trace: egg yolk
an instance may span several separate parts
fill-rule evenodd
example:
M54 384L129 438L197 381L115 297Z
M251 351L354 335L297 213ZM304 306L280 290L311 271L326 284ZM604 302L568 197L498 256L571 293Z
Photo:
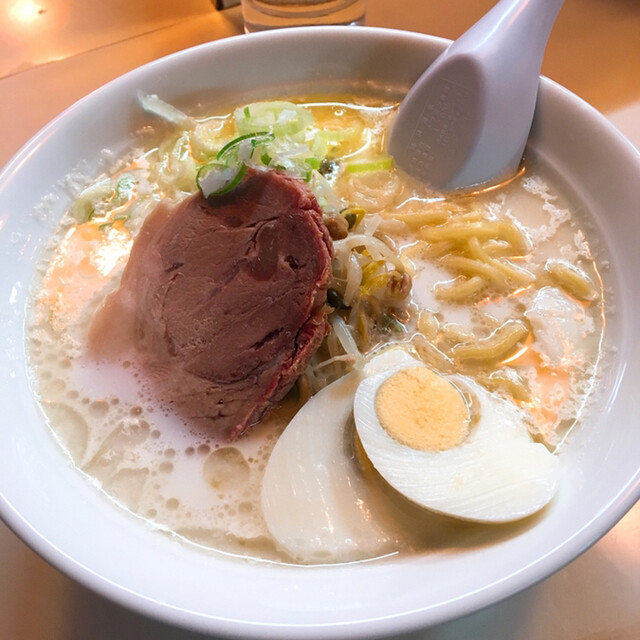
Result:
M398 371L381 384L376 395L375 408L378 419L390 436L400 443L417 450L442 451L452 448L462 443L469 433L470 414L466 402L457 388L448 381L426 367L416 367Z

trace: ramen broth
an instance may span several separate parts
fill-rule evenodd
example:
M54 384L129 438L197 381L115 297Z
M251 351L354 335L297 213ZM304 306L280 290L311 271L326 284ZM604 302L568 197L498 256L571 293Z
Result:
M597 268L588 242L571 205L543 165L531 158L517 178L495 190L444 200L390 166L384 156L384 134L396 106L359 99L332 99L302 101L326 136L328 150L322 189L331 188L333 196L320 191L319 200L328 209L334 196L359 219L355 232L377 237L394 251L412 282L411 292L381 318L354 318L348 309L338 310L364 355L396 342L442 374L457 370L529 412L531 436L555 450L581 417L596 379L603 332L603 295ZM194 171L234 135L232 109L197 119L190 134L162 124L142 133L142 147L96 182L91 202L84 191L64 219L43 260L40 277L32 295L28 342L34 385L52 431L78 467L112 499L158 528L210 549L266 560L292 562L273 540L262 518L260 498L261 478L274 443L308 395L350 368L349 358L336 359L337 367L317 365L333 356L330 335L302 382L246 436L231 444L218 442L209 430L185 422L161 403L133 357L120 362L94 362L85 353L91 317L107 294L116 289L132 243L146 215L163 196L176 200L195 190ZM347 439L368 486L366 500L393 540L384 553L438 550L488 543L512 532L515 527L488 528L431 514L392 491L363 458L349 426ZM528 241L518 256L509 252L509 240L481 236L481 243L455 246L442 230L448 224L479 225L504 220ZM474 245L490 264L505 265L523 283L484 287L471 270ZM514 330L526 332L512 346L487 357L475 357L472 348ZM338 272L335 287L339 296L346 294Z

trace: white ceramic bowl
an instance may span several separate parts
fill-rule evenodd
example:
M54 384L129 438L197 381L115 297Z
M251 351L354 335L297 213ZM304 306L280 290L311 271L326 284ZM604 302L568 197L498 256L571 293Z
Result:
M576 557L615 524L640 496L640 393L640 298L638 292L640 217L640 155L599 113L556 84L543 79L531 144L575 191L587 210L611 264L604 274L612 309L607 321L608 360L592 408L561 457L562 489L551 509L532 527L492 545L449 553L334 567L263 566L201 552L154 531L142 521L115 507L70 463L48 431L28 385L23 328L25 301L35 259L52 227L32 214L43 197L52 192L59 194L50 207L60 216L69 202L59 182L75 166L96 172L102 149L122 150L143 119L135 99L138 88L176 103L244 101L254 96L287 93L408 87L446 44L445 40L409 33L360 27L291 30L236 37L187 50L137 69L88 96L57 118L24 147L0 175L0 301L2 365L0 400L4 415L0 448L0 511L7 524L38 553L79 582L124 605L173 624L211 633L247 638L370 638L438 623L480 609L541 580Z

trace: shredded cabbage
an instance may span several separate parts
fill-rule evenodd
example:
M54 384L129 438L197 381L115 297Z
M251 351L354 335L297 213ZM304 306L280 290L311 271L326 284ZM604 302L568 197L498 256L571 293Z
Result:
M146 112L151 113L163 119L184 129L192 129L195 125L196 121L172 105L164 101L154 94L146 94L139 90L137 94L139 103Z

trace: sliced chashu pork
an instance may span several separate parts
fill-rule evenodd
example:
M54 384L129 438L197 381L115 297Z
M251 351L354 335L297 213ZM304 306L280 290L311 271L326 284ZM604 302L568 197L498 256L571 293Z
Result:
M90 330L90 349L96 358L120 358L132 352L151 383L159 400L190 420L203 421L223 437L233 439L257 422L269 407L284 396L304 369L327 332L326 293L331 276L332 247L318 204L304 182L276 172L249 170L238 187L228 194L207 201L199 192L174 206L163 203L147 218L133 247L118 290L109 296L95 315Z

